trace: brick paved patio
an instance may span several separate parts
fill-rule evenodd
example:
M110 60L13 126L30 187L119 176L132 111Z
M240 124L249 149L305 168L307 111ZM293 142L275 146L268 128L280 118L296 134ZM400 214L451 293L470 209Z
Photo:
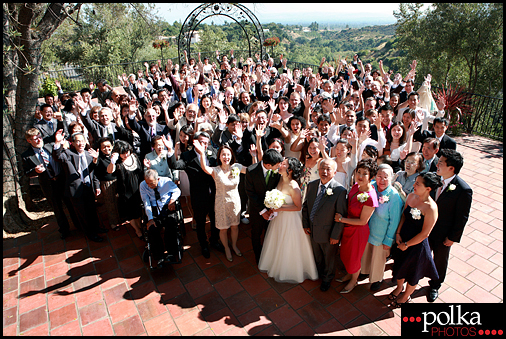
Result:
M391 260L387 266L386 281L379 291L371 294L367 278L349 294L339 294L345 284L333 282L330 290L324 293L319 290L319 282L306 281L300 285L278 283L257 270L251 246L249 225L241 225L238 246L245 255L228 263L224 254L212 250L210 260L201 255L196 235L187 221L186 250L182 264L151 272L141 260L144 243L137 238L131 227L108 233L104 243L89 242L76 229L66 241L60 240L55 221L29 235L3 241L3 335L277 335L400 335L400 310L389 311L387 296L394 288L390 283ZM464 156L465 164L460 174L474 190L471 215L461 242L452 249L447 278L440 291L439 303L503 303L503 166L502 143L478 137L457 137L458 149ZM427 279L423 279L413 296L414 303L426 303ZM336 276L345 274L342 265ZM20 299L20 294L29 296Z

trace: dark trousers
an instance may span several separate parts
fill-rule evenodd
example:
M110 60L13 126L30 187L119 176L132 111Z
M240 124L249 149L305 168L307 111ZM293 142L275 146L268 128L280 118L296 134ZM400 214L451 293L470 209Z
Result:
M319 276L322 280L322 282L331 282L335 276L337 252L339 244L332 245L329 243L316 243L311 236L311 243L314 257Z
M433 259L439 276L439 280L430 280L429 283L430 287L438 290L445 279L448 265L449 255L451 246L445 246L441 240L431 240L429 236L429 245L433 253Z
M207 215L209 215L211 226L211 235L209 241L213 243L218 242L219 238L219 231L216 227L215 223L214 200L214 196L210 195L206 195L208 199L201 199L204 197L195 197L195 194L191 194L191 199L192 207L196 224L196 228L198 240L201 247L208 247L207 237L205 229Z
M251 228L251 238L253 250L255 255L256 262L258 265L262 249L262 245L261 238L263 232L266 231L269 223L270 222L266 220L260 215L255 211L250 211L250 215L249 217Z
M245 186L245 174L240 173L240 179L238 187L239 194L241 202L241 212L245 212L247 211L247 207L248 197L246 193Z
M92 188L88 186L84 185L83 193L80 198L71 197L70 200L81 225L81 229L85 232L86 236L90 237L96 235L99 227L100 223L97 212L95 201L95 196Z
M161 259L165 248L168 254L175 255L177 254L177 221L176 212L159 217L155 217L155 225L150 226L147 232L151 251L156 260ZM164 236L164 240L162 242L161 232L162 228L165 228Z
M39 183L43 193L54 212L57 223L59 227L59 232L62 234L67 234L70 230L69 223L63 207L63 203L66 206L72 221L76 228L79 228L79 220L69 199L65 198L63 193L65 186L65 175L62 173L56 177L56 180L52 180L39 178Z

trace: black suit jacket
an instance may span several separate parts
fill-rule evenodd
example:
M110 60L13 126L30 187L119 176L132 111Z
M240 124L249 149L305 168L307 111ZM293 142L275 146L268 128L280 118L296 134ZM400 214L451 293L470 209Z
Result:
M54 143L55 139L54 135L59 129L63 129L63 134L66 139L69 135L68 130L68 126L65 120L60 121L54 118L50 119L53 123L53 129L52 131L45 119L42 119L38 122L33 125L40 131L42 137L45 144Z
M251 144L256 144L256 130L254 129L250 131L246 129L243 136L242 141L243 148L242 152L238 156L237 161L244 165L248 166L252 164L252 159L249 151ZM268 149L267 141L271 140L273 138L278 138L283 139L279 130L273 128L268 125L265 130L265 135L261 139L261 145L264 152Z
M209 197L210 191L213 198L216 191L215 183L213 177L204 172L200 165L200 162L194 149L182 153L179 160L177 160L174 154L169 160L169 167L172 169L183 170L187 173L190 184L190 193L192 200L202 201L205 203L209 203ZM206 151L206 153L210 152L211 154L206 154L209 160L209 165L213 167L217 166L216 159L216 150L210 146ZM198 206L194 207L198 209Z
M429 236L430 241L443 242L447 238L452 241L459 242L462 236L464 228L468 220L472 201L472 190L468 184L457 175L456 175L440 195L436 202L438 206L438 218ZM431 193L432 198L435 198L437 190ZM450 189L451 184L455 186L453 190Z
M429 169L428 172L436 172L437 170L437 164L439 160L439 157L437 156L435 156L433 161L432 161Z
M141 156L141 161L146 154L152 151L151 144L152 138L150 134L150 128L146 121L136 121L135 118L131 119L129 117L128 122L129 125L139 136L141 144L140 148ZM167 125L161 125L158 123L156 123L156 132L155 130L156 135L163 135L167 136L171 131Z
M93 145L93 148L97 149L99 145L97 143L100 138L108 136L108 131L106 127L100 123L94 120L87 114L85 116L81 115L84 126L90 131L95 142L95 145ZM111 122L112 127L114 132L114 140L122 140L127 142L133 145L133 136L132 132L125 128L117 125L113 122Z
M273 174L266 185L262 167L262 162L258 162L248 167L245 178L245 189L248 199L249 213L251 217L259 217L259 212L266 208L264 204L265 196L266 192L276 188L281 176L278 174Z
M437 154L438 157L440 157L440 153L441 149L449 149L456 150L457 146L456 141L450 137L448 135L444 134L439 146L439 150ZM427 138L431 137L432 138L436 138L435 132L427 130L422 131L421 132L419 128L414 134L413 137L413 141L417 141L421 143ZM418 151L421 151L421 147L420 150Z
M33 177L37 176L41 187L45 195L46 194L50 194L45 192L50 192L52 186L51 181L47 172L37 173L34 168L41 163L38 157L30 145L25 152L21 154L24 173L26 175L29 177ZM57 177L64 176L64 173L58 160L55 158L53 158L56 168L54 168ZM53 156L53 144L44 144L43 148L47 151Z
M63 163L63 168L66 175L66 181L64 194L66 197L79 198L82 196L84 188L84 184L81 180L79 169L79 154L72 150L68 149L64 149L61 145L59 148L53 151L53 157L54 157ZM100 183L93 173L96 166L93 162L93 159L89 153L85 151L92 190L100 189Z

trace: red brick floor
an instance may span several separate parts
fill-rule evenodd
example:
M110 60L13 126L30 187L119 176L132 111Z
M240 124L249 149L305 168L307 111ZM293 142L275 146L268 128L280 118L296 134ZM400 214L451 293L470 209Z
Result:
M32 234L3 242L3 335L281 335L401 335L400 310L389 311L387 295L394 289L390 282L392 265L387 265L386 281L378 292L370 293L368 280L364 280L348 295L339 294L344 285L334 281L330 290L324 293L319 290L319 282L306 281L298 285L277 283L257 270L251 246L249 225L241 225L239 246L244 255L229 263L223 254L212 250L210 260L201 255L195 233L187 222L186 250L182 264L151 272L141 259L144 245L130 228L123 227L119 232L110 231L104 243L90 243L76 230L64 242L58 238L55 221ZM459 149L466 161L461 175L474 190L471 214L461 242L452 249L447 277L436 303L503 303L503 168L502 143L478 137L458 137ZM414 303L426 303L427 279L423 279L413 297ZM337 277L345 272L340 265Z

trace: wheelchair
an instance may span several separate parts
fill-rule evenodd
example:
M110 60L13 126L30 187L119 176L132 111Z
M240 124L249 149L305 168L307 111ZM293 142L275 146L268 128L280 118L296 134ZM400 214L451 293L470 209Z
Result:
M147 227L147 218L143 205L142 228L143 237L146 242L146 246L142 256L143 261L149 264L150 269L153 270L157 269L169 264L178 264L182 262L184 250L183 243L183 238L186 234L185 229L183 211L179 199L175 203L175 211L169 211L166 204L158 216L153 217L156 227L161 227L165 233L162 238L162 231L160 231L160 240L159 245L161 245L163 249L167 248L167 251L163 251L162 258L158 258L156 267L152 266L155 260L153 250L153 245L149 239ZM164 244L164 240L171 241L170 245Z

